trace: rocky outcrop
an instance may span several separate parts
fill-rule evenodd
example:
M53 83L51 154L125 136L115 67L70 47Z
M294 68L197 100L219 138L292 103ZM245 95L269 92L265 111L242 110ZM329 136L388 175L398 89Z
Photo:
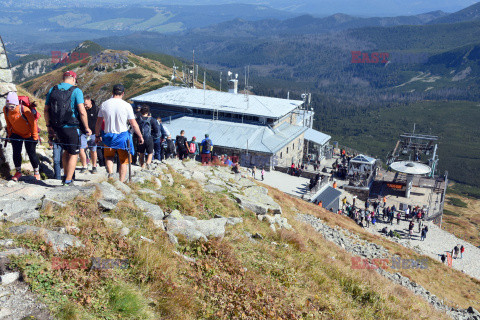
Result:
M25 225L21 225L19 226L15 226L8 229L11 233L18 235L26 235L30 234L40 236L45 242L53 247L54 251L59 252L64 250L68 247L78 247L83 246L79 239L74 236L33 226Z
M243 194L235 193L234 196L238 203L242 205L245 208L250 210L259 215L263 215L268 213L275 214L281 214L282 212L281 208L268 194L268 189L258 186L250 186L243 190Z
M205 220L198 220L197 218L188 216L182 216L177 212L172 215L167 216L166 230L170 237L172 242L177 242L176 238L172 239L172 235L175 236L181 235L188 241L202 240L207 241L209 237L223 237L225 233L225 225L233 225L244 222L242 218L222 218L224 217Z
M12 91L16 92L17 91L16 87L13 83L13 78L12 73L4 45L2 40L0 43L0 137L5 137L6 133L6 124L5 119L3 113L3 106L5 106L7 93ZM0 141L0 174L4 176L9 176L11 168L11 164L13 164L12 153L11 145L9 143L5 148L3 141Z

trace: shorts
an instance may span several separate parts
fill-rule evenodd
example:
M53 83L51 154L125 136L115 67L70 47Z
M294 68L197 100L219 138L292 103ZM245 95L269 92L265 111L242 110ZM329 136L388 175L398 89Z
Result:
M111 158L115 157L115 153L118 153L119 160L120 164L128 164L128 160L129 154L127 150L118 149L114 149L106 147L104 149L104 157L107 158Z
M65 151L71 155L76 155L79 153L80 145L79 131L78 127L63 127L61 128L55 128L55 132L60 144Z
M96 152L97 150L97 146L95 142L95 135L93 134L91 135L89 140L87 142L87 136L84 134L83 133L80 137L80 147L81 149L85 149L88 147L92 152Z
M154 148L154 146L153 139L146 139L143 144L139 145L138 144L137 151L138 153L147 154L153 154Z

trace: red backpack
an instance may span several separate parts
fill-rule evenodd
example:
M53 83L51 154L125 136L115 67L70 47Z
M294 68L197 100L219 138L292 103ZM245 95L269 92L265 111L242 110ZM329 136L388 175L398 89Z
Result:
M28 107L32 113L34 117L34 120L36 123L41 116L41 114L37 111L36 107L37 107L35 102L30 102L30 100L28 96L18 96L19 103L20 107L20 112L23 119L29 124L29 122L27 118L24 114L24 107ZM39 135L41 131L40 128L37 123L38 133ZM8 115L8 108L6 109L7 113L7 117ZM40 140L40 135L39 138Z

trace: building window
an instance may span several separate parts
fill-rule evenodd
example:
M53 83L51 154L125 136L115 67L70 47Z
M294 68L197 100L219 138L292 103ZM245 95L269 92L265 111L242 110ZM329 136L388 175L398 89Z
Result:
M282 159L283 153L281 151L280 155L281 160Z
M286 152L288 155L288 148L287 146Z
M294 148L294 144L293 142L292 149L292 150L296 149Z

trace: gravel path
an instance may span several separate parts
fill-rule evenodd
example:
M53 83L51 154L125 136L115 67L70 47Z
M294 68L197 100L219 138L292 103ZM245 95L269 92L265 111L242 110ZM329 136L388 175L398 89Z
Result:
M412 240L408 239L408 221L402 220L397 226L395 218L393 225L380 222L375 225L365 229L373 233L378 234L380 230L386 226L390 229L392 228L402 235L402 239L397 242L418 252L436 259L441 260L439 255L449 251L451 253L456 244L465 246L465 252L462 259L453 259L452 267L480 280L480 248L458 238L452 234L442 229L430 222L426 223L429 229L427 237L424 241L420 241L420 233L418 233L418 224L415 222L414 233Z

